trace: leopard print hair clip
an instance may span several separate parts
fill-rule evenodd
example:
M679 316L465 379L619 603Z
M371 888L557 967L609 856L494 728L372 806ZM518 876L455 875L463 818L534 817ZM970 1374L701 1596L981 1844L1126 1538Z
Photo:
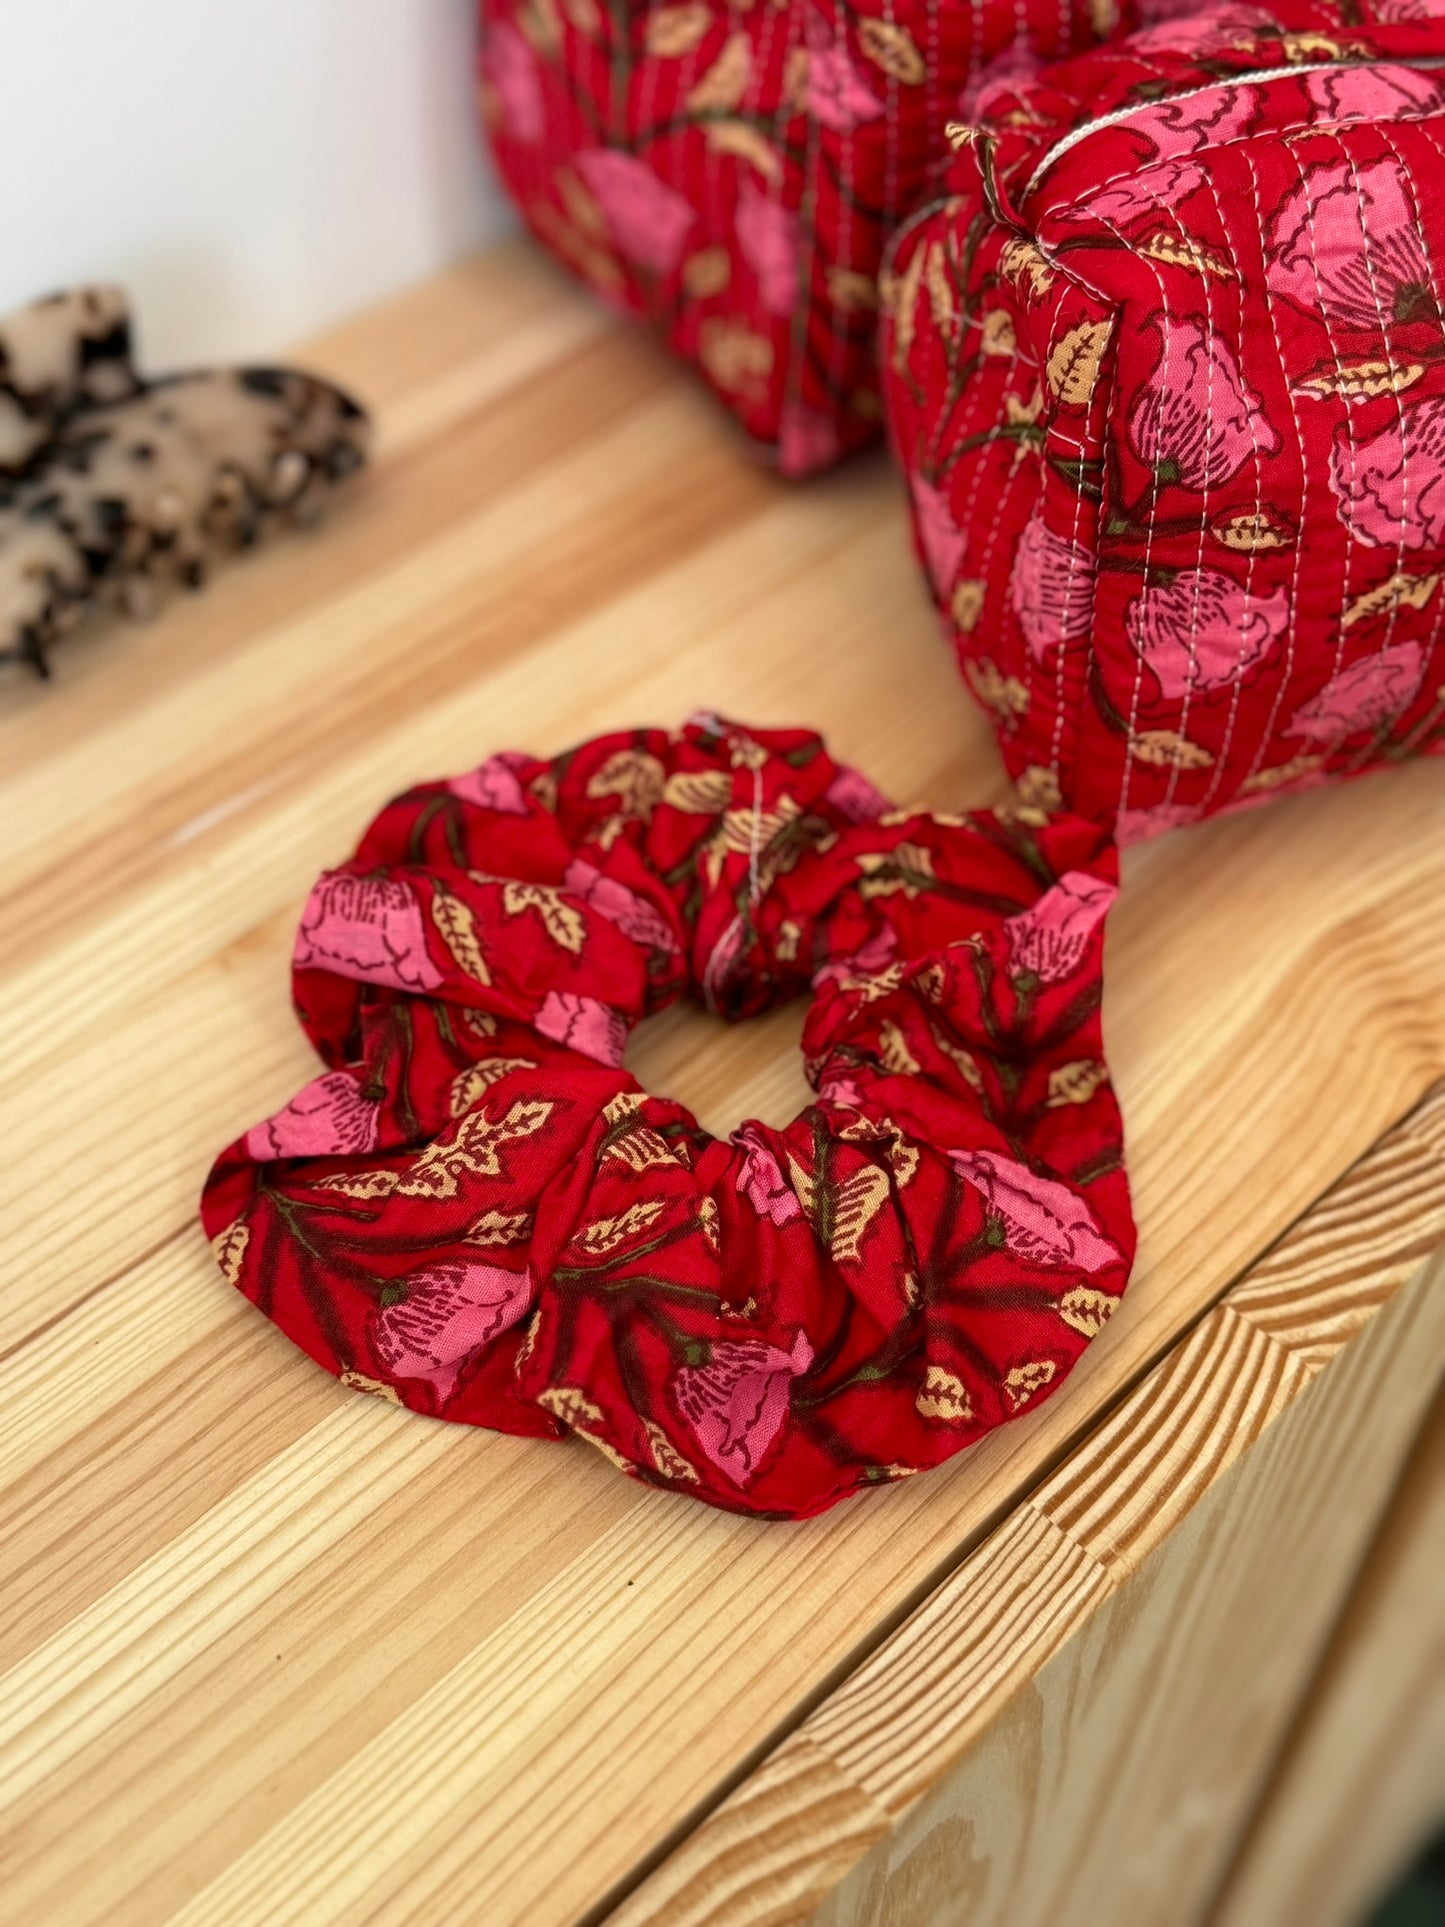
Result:
M248 368L141 380L131 364L124 298L115 290L94 288L40 302L0 323L0 657L21 661L48 676L50 647L89 614L108 605L143 617L168 583L201 587L214 556L251 546L274 529L314 522L332 486L365 462L369 420L356 401L327 381L285 368Z

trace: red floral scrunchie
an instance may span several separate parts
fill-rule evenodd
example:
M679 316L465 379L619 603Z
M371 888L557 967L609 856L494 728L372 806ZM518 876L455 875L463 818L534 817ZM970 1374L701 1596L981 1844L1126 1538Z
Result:
M301 1347L347 1382L447 1419L544 1436L575 1429L636 1476L735 1510L803 1517L864 1486L932 1466L1055 1390L1123 1291L1135 1245L1117 1111L1101 1053L1101 932L1117 879L1112 840L1088 821L897 813L804 731L753 732L706 717L676 735L648 729L599 739L552 760L499 755L465 777L415 788L382 811L350 863L321 877L304 912L294 957L296 1007L329 1070L220 1157L201 1209L224 1273ZM737 1018L812 988L802 1047L818 1098L782 1131L752 1121L718 1142L680 1105L642 1090L621 1063L632 1026L687 993Z

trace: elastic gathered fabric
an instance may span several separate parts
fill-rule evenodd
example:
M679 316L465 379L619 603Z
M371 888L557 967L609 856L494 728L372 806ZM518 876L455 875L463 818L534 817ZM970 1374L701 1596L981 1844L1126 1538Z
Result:
M861 1488L933 1466L1054 1391L1119 1300L1135 1249L1118 1114L1099 1029L1103 927L1118 877L1112 837L1083 818L899 813L806 731L756 731L702 717L676 735L650 729L599 738L553 760L502 754L465 777L415 788L382 810L350 862L320 878L304 911L295 952L295 1005L328 1070L223 1154L206 1183L201 1215L227 1277L314 1359L349 1383L425 1413L527 1435L581 1434L637 1477L735 1510L804 1517ZM679 1104L644 1091L622 1063L631 1028L686 994L733 1019L807 992L803 1055L817 1097L783 1130L750 1121L719 1142Z

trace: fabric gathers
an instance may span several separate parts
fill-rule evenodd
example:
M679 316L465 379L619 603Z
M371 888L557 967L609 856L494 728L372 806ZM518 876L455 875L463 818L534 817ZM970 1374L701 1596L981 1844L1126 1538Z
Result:
M792 1518L935 1464L1051 1394L1118 1303L1135 1249L1117 1108L1103 1059L1100 1021L1102 932L1117 880L1113 840L1083 818L899 813L812 736L699 718L675 735L650 729L596 739L555 760L498 755L467 776L414 789L381 812L351 862L320 878L303 913L294 955L296 1009L327 1070L221 1156L206 1185L202 1217L225 1275L312 1357L352 1385L446 1419L542 1436L575 1431L637 1477L733 1509ZM622 1062L632 1027L684 995L737 1020L797 995L810 997L802 1044L816 1099L781 1131L752 1121L718 1142L681 1105L642 1090Z

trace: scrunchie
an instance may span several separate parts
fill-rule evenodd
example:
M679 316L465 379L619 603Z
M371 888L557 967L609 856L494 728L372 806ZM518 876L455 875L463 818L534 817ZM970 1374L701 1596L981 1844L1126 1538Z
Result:
M351 862L322 876L305 907L295 950L295 1005L329 1070L220 1157L205 1187L201 1214L225 1274L314 1359L352 1385L445 1418L538 1436L577 1431L636 1477L739 1511L804 1517L865 1486L933 1466L1052 1392L1118 1302L1135 1248L1117 1111L1101 1050L1101 928L1117 882L1112 840L1085 819L900 813L805 731L755 731L703 717L675 735L648 729L597 739L551 761L501 754L464 777L414 788L380 813ZM752 1121L718 1142L679 1104L644 1091L622 1065L631 1027L687 993L734 1019L812 989L802 1045L817 1099L782 1131Z

